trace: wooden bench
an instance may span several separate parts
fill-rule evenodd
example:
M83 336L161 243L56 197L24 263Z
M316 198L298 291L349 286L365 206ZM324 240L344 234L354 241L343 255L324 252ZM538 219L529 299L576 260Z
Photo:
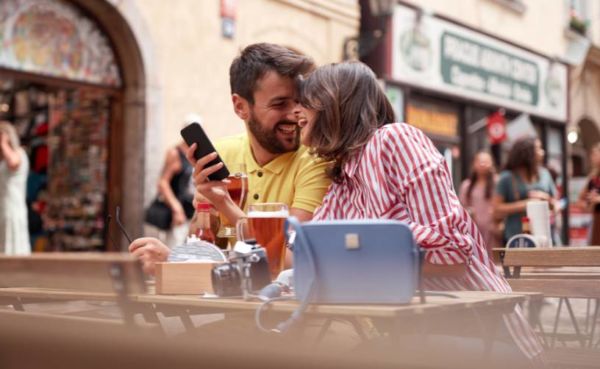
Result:
M133 323L133 316L140 310L134 307L135 302L130 299L131 295L145 293L146 287L140 263L130 255L115 253L45 253L28 256L0 256L0 305L12 305L15 310L24 311L26 304L46 302L81 300L90 301L109 301L116 302L120 308L127 323Z

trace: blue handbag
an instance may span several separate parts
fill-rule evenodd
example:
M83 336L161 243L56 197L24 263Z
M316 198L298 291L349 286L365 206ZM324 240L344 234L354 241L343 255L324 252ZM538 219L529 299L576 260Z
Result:
M402 222L391 220L345 220L310 222L302 224L294 217L290 217L287 222L297 231L293 245L294 259L294 285L296 298L303 303L349 303L400 304L410 302L419 285L421 263L419 249L408 226Z

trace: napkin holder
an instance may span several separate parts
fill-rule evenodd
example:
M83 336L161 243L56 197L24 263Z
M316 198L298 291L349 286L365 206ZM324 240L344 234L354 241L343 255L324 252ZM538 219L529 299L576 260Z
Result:
M156 294L188 294L195 295L207 293L213 293L211 277L211 271L214 266L222 263L220 262L204 261L202 262L161 262L156 264L156 280L155 282Z

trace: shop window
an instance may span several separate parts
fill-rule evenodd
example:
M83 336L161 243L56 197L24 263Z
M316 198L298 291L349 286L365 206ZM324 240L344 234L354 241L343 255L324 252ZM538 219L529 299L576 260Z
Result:
M409 99L406 111L406 122L432 135L453 139L457 138L459 131L459 121L458 108L450 104L441 102L431 99Z
M10 121L15 125L28 156L30 164L27 186L27 200L30 237L34 251L49 251L102 250L105 246L104 237L107 182L109 124L110 112L110 96L105 92L88 88L61 88L0 76L0 101L8 106L6 111L0 113L0 119Z
M119 66L108 38L94 21L68 0L0 0L0 119L7 120L15 125L29 157L30 171L27 186L27 200L31 241L34 251L80 251L103 250L107 249L105 217L108 205L109 138L111 134L111 122L120 110L122 98L119 93L123 85ZM118 155L113 152L113 167L119 165Z
M432 140L435 145L445 158L452 175L455 187L459 185L462 178L461 151L460 144L461 140L459 134L460 127L459 112L458 106L439 99L431 98L433 97L412 96L408 101L405 114L406 118L406 122L424 131Z

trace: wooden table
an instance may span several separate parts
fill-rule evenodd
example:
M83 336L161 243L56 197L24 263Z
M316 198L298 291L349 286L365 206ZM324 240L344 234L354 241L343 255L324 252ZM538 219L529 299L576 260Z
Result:
M425 303L421 303L417 296L410 303L403 305L310 305L306 311L306 321L313 319L325 319L321 332L317 336L317 340L322 339L332 320L343 320L351 323L361 339L368 340L369 333L364 332L360 323L365 317L382 324L393 339L399 341L409 335L420 334L425 335L441 330L444 323L448 326L459 324L460 317L464 317L464 324L476 325L479 332L474 334L483 339L490 352L494 340L497 327L503 320L501 315L514 311L515 305L529 299L527 295L474 291L454 291L442 293L447 295L427 296ZM204 298L199 296L176 296L143 294L135 296L135 301L152 305L156 311L168 316L179 316L186 328L191 331L195 327L189 315L219 313L248 312L248 320L262 303L257 301L245 301L241 299ZM298 301L278 301L269 305L265 312L276 315L279 321L285 320L298 306ZM297 331L301 334L305 327L300 327ZM379 335L383 333L376 330Z
M457 322L457 316L468 315L466 322L480 330L486 353L491 353L497 325L503 321L501 315L513 311L516 304L521 303L535 294L503 294L491 292L465 291L443 292L452 296L427 296L426 303L420 303L417 296L409 304L401 305L310 305L305 313L309 319L325 319L319 323L320 330L317 341L324 336L324 332L330 327L326 324L334 319L342 319L350 322L364 318L382 321L390 328L390 336L392 340L402 341L422 342L426 335L439 332L422 329L423 326L436 326L438 320L452 320ZM128 298L140 312L150 312L154 315L159 312L167 315L180 317L188 329L194 329L190 314L201 314L247 312L250 317L262 302L237 299L203 298L199 296L183 295L172 296L147 294L130 294ZM119 297L113 293L79 291L25 287L0 289L0 297L17 295L25 301L38 299L49 300L72 300L115 301ZM273 303L267 309L268 314L278 314L281 320L286 318L299 306L297 301L282 301ZM362 339L369 339L364 332L360 333L361 325L353 325ZM305 342L311 345L319 342Z
M462 309L471 309L513 306L525 300L527 296L516 294L506 294L483 291L453 291L444 293L452 296L428 296L425 303L421 304L416 296L409 304L401 305L381 305L351 304L311 305L306 309L306 314L313 315L338 316L361 316L379 318L395 318L403 316L411 316L435 312L447 312ZM254 311L261 305L261 301L246 301L242 299L208 298L190 295L162 295L143 294L132 297L136 301L142 303L149 303L161 308L168 307L203 313L238 311ZM296 300L290 301L278 301L271 304L268 309L272 311L288 313L293 311L300 305Z

